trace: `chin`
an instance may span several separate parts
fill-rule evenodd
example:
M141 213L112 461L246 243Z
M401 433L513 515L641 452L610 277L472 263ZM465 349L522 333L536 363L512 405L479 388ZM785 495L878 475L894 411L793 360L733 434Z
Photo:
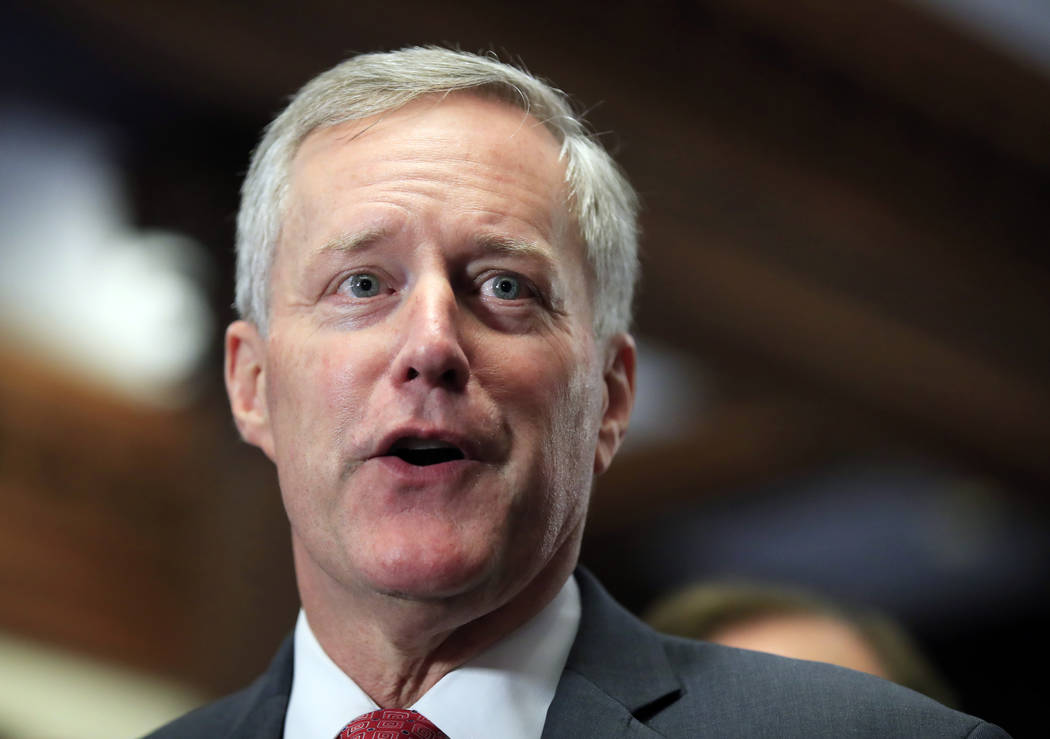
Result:
M390 596L408 600L425 601L446 600L481 590L492 578L497 559L489 550L479 551L452 547L447 540L430 548L418 539L399 547L387 549L367 570L367 575L374 589Z

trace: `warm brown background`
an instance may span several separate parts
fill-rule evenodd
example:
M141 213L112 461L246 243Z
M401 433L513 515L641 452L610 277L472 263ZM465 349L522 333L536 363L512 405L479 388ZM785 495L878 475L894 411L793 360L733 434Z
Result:
M522 61L578 98L643 195L646 275L639 305L638 332L693 356L704 369L705 409L677 441L625 454L599 486L585 557L629 606L640 609L663 588L698 575L722 574L718 561L692 563L642 551L652 539L701 536L681 521L727 511L813 490L809 479L851 480L849 469L922 468L942 485L962 480L996 499L988 510L1025 523L1027 554L988 582L1010 582L1010 598L984 581L930 590L926 615L899 610L957 687L966 707L1021 735L1036 725L1035 686L1011 673L1045 642L1047 548L1031 535L1046 532L1046 489L1050 479L1050 268L1046 232L1050 174L1050 76L905 3L858 0L531 3L521 6L461 1L215 3L202 0L52 0L18 6L2 14L6 92L93 117L119 131L138 224L187 232L213 250L220 274L211 291L221 321L230 319L232 224L240 175L259 129L302 82L352 52L422 43L449 43ZM294 617L296 602L274 474L259 454L237 442L223 404L217 342L202 398L185 412L163 413L130 406L28 356L11 342L0 345L0 626L177 677L210 691L228 690L259 670ZM856 575L854 587L836 593L894 610L885 584L865 590L866 578L909 577L907 568ZM793 579L825 585L816 569Z

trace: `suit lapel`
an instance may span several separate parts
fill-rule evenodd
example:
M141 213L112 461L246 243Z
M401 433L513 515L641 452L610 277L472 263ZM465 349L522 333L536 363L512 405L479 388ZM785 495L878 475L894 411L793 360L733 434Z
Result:
M644 723L679 697L681 686L656 635L616 603L587 571L579 568L575 574L580 588L582 610L580 626L545 722L542 739L561 739L567 736L599 736L614 739L658 739L662 736ZM292 640L288 637L265 673L245 691L238 714L227 736L231 739L281 739L292 680Z
M283 643L266 671L247 689L242 707L227 736L231 739L281 739L291 688L293 665L293 654L292 639L289 635Z
M567 736L588 737L601 737L611 739L658 739L662 736L642 723L622 704L615 700L592 681L575 672L565 672L560 680L555 697L549 709L541 739L562 739Z
M645 725L644 721L675 700L681 692L681 686L656 635L617 604L585 570L579 569L576 574L581 594L582 611L579 630L547 716L543 735L544 739L566 736L655 737L661 736Z

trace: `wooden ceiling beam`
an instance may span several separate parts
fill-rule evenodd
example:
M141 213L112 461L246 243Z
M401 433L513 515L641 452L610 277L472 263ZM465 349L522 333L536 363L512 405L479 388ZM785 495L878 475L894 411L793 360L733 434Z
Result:
M857 449L864 432L843 422L815 404L784 397L769 396L721 404L704 415L693 428L660 445L624 450L598 484L592 501L587 530L588 537L601 537L674 508L761 485L789 473L809 469Z
M1029 64L911 1L887 0L842 3L836 0L798 0L789 4L762 0L707 0L708 5L727 17L733 17L795 49L802 49L842 75L901 102L944 125L965 132L976 140L991 141L1008 153L1042 167L1050 166L1050 148L1046 133L1050 124L1050 96L1046 95L1050 74L1033 62Z
M661 285L661 300L649 303L648 328L656 337L688 347L725 346L752 357L757 367L771 366L770 374L801 377L814 395L824 395L868 413L954 441L962 450L989 455L1005 467L1050 482L1050 392L1039 386L898 321L890 320L843 295L758 260L727 244L707 243L696 245L688 232L660 233L663 243L680 244L673 258L650 265L649 282Z

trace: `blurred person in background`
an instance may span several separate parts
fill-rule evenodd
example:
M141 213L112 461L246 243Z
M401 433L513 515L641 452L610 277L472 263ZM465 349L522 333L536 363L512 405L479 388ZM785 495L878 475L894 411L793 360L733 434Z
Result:
M520 70L490 58L433 47L354 57L310 81L268 128L252 158L238 220L237 320L227 329L225 378L240 435L274 461L292 534L293 555L302 607L295 630L255 684L156 731L155 739L225 737L286 739L402 735L461 738L771 736L1004 736L1002 730L885 681L857 672L659 635L622 609L577 562L594 477L608 469L626 430L634 398L635 346L628 331L637 272L636 196L608 154L591 138L563 94Z
M954 693L902 626L885 615L871 610L854 609L802 590L772 584L735 582L706 582L687 586L660 599L645 612L644 620L660 632L799 659L825 662L876 675L917 691L951 707L957 704Z

